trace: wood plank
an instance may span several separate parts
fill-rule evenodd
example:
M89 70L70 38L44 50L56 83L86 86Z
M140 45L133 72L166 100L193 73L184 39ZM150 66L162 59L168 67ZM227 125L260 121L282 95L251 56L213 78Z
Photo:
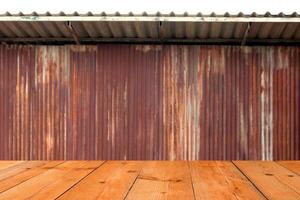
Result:
M277 163L284 167L300 176L300 161L277 161Z
M128 161L124 162L116 161L108 161L103 165L92 173L79 183L60 197L59 199L102 199L100 200L112 199L116 200L120 199L124 199L128 191L134 182L140 171L143 161Z
M191 170L191 175L193 183L195 194L195 199L214 199L218 200L229 199L265 199L261 193L255 189L255 187L248 180L231 162L227 161L194 161L190 162Z
M0 175L0 193L1 193L23 182L48 170L64 162L62 161L50 161L52 162L44 161L29 161L31 162L26 162L26 164L20 164L15 167L12 170Z
M291 200L294 199L300 199L300 177L294 173L283 167L279 165L274 162L268 161L234 161L235 165L250 179L253 184L255 184L258 189L269 199L282 199L282 198Z
M34 177L0 194L0 199L55 199L87 175L96 168L100 166L104 161L68 161L51 169L44 173Z
M265 196L270 199L280 199L284 196L285 199L300 199L300 175L300 161L282 161L274 162L252 161L233 161L238 168L228 161L191 161L189 167L188 162L180 161L110 161L103 164L103 161L71 161L67 162L59 161L31 161L25 162L9 163L10 167L0 170L0 199L53 199L57 198L62 199L133 199L230 199L264 199ZM252 182L264 195L264 196L250 183ZM239 168L251 181L251 182L238 170Z
M15 175L24 171L29 168L31 168L45 164L48 161L32 161L28 162L24 162L10 167L2 170L0 172L0 180L2 180L14 175Z
M140 175L130 191L126 199L131 200L141 199L145 200L149 199L153 200L160 199L186 199L184 200L194 199L194 197L191 180L188 163L184 161L148 161L145 162Z
M17 165L25 161L0 161L0 170L2 170L8 168L12 166Z

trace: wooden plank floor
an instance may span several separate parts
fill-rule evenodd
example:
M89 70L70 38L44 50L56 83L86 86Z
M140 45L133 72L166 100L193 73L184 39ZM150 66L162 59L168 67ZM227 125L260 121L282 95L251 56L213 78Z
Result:
M166 199L185 200L194 199L198 200L203 199L287 199L300 199L300 161L281 161L277 162L265 161L174 161L0 161L0 199L100 199L106 200L110 199L115 200L123 199L130 200L161 200Z

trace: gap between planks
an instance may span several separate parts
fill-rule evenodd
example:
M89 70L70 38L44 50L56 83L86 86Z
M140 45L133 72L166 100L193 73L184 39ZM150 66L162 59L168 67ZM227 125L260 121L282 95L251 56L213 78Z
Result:
M187 161L179 161L181 162L187 167L188 173L186 174L187 176L187 180L188 178L191 185L193 198L196 199L194 184L192 176L191 167L191 162ZM58 199L66 193L72 189L83 180L86 178L98 169L102 167L106 162L105 160L103 163L94 169L86 175L73 184L71 186L58 196L55 198ZM141 173L147 162L147 161L143 162L142 161L142 165L139 171L139 172L130 186L125 195L123 199L126 199L134 186L139 178L141 178ZM212 162L214 164L217 166L217 162ZM17 184L14 187L24 182L24 181ZM66 162L61 162L63 163L57 164L60 165ZM251 182L253 184L250 180L246 177L250 183ZM159 163L164 161L158 161L158 163ZM238 169L234 164L233 166ZM36 177L34 176L29 179ZM206 162L210 162L211 161L208 161ZM43 172L44 173L48 171ZM170 163L172 162L171 160ZM174 164L176 163L175 161ZM26 179L25 181L27 181Z
M142 166L141 169L140 169L138 174L132 184L129 189L125 195L123 199L124 200L128 197L129 192L130 192L133 186L136 182L139 177L142 170Z
M268 199L266 195L258 188L256 184L254 184L251 180L238 166L232 161L231 162L240 172L253 186L254 187L255 187L258 192L264 197L267 199Z
M190 161L188 161L188 165L190 178L191 183L192 187L193 195L195 200L196 200L195 190L194 185L192 180L191 169L191 165Z
M22 170L15 174L11 174L10 176L6 177L0 179L0 194L5 192L10 189L19 185L35 177L47 172L50 169L46 170L41 170L44 168L53 168L57 167L62 164L66 162L64 161L49 161L51 162L46 161L43 164L31 167L32 168L28 167L22 171ZM21 176L25 173L30 173L30 172L38 170L39 168L41 171L41 173L36 172L33 176L30 176L22 180L20 177ZM25 164L29 162L20 162L22 163L18 163L15 165L5 169L1 169L2 174L4 170L9 170L9 168L18 167L25 163ZM11 179L21 179L20 181L15 184L10 184L12 185L7 184L7 181L11 181ZM3 182L6 187L6 188L2 190L1 184L2 186ZM33 161L36 162L40 162L38 161ZM52 164L53 162L53 166Z
M276 199L280 200L283 194L286 199L300 199L300 176L292 170L290 168L293 166L284 167L276 162L270 161L233 161L234 163L245 175L268 199ZM292 165L297 168L298 172L300 171L299 163L291 162ZM279 161L281 162L286 164L286 161Z
M232 164L233 168L234 168L240 172L240 176L245 178L255 189L255 191L265 198L270 199L263 191L265 189L258 186L252 178L247 175L247 169L246 171L238 166L238 163L244 161L227 161L227 162ZM79 184L84 180L91 175L97 170L102 167L107 163L107 161L103 161L100 165L84 176L77 181L54 199L58 199ZM141 167L133 181L126 192L123 197L123 200L127 199L134 186L136 185L138 180L142 178L143 178L141 174L147 162L156 162L154 161L142 161ZM197 199L195 192L195 184L193 180L192 173L192 167L191 165L193 162L196 163L199 161L180 161L186 164L188 170L187 179L189 179L192 189L193 199ZM300 172L294 170L280 162L272 162L273 164L285 169L285 170L290 172L294 174L298 177ZM1 170L0 171L19 165L24 162L16 162L16 164L8 164L6 168ZM200 161L204 163L207 162L215 163L216 167L220 167L217 163L221 164L223 162L221 161L214 162L208 161ZM25 180L19 183L12 187L12 188L23 183L24 182L30 180L30 179L36 177L34 176L26 180ZM249 161L248 160L249 164L255 165L255 161L253 162ZM63 162L57 165L60 165L66 162L62 161ZM224 174L224 179L226 178L226 174ZM265 161L259 161L259 162L263 163ZM263 178L263 174L261 174L261 178ZM158 162L164 162L162 161L155 161ZM293 161L289 163L293 164ZM45 172L41 172L43 173L47 172L47 169ZM169 161L170 163L173 161ZM3 193L4 191L0 192Z
M107 161L103 161L99 166L95 168L90 172L75 183L61 194L57 197L54 199L56 200L58 199L73 188L75 186L78 184L88 176L94 172L96 170L105 164Z

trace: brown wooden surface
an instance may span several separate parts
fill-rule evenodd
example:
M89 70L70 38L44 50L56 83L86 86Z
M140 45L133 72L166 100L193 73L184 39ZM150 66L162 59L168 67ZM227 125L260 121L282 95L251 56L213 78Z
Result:
M0 170L11 167L12 166L16 165L20 163L22 163L22 161L8 161L4 162L1 162L0 165Z
M70 161L57 166L46 171L46 172L32 178L2 193L0 198L3 199L54 199L70 188L82 178L89 174L92 170L101 165L102 161Z
M193 194L192 183L190 178L190 174L189 170L188 163L183 161L149 161L145 163L139 176L137 180L132 188L129 193L126 199L130 200L141 199L147 200L166 199L193 199L194 195Z
M249 179L252 183L256 185L259 189L267 198L272 199L279 199L277 200L286 199L290 200L295 199L300 199L300 177L296 174L289 170L274 162L268 161L233 161L236 165Z
M300 190L299 161L284 161L276 162L254 161L147 161L0 161L0 199L73 199L130 200L160 200L173 199L177 200L224 199L300 199Z
M136 161L132 162L118 161L108 161L101 167L96 170L82 181L63 195L60 199L119 199L123 199L126 195L128 191L138 175L141 168L141 162Z
M300 161L278 161L277 163L290 170L291 171L292 171L297 174L300 175Z
M221 199L219 200L228 199L262 199L264 198L255 188L247 178L243 176L239 170L230 162L206 161L195 161L191 163L191 175L194 186L195 195L196 199Z

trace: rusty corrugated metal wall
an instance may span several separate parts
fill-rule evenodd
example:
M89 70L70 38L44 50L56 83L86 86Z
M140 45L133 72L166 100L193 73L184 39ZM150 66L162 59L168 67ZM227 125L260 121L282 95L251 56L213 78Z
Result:
M300 116L300 47L252 47L177 45L126 45L106 44L95 46L0 46L0 159L275 159L300 159Z

